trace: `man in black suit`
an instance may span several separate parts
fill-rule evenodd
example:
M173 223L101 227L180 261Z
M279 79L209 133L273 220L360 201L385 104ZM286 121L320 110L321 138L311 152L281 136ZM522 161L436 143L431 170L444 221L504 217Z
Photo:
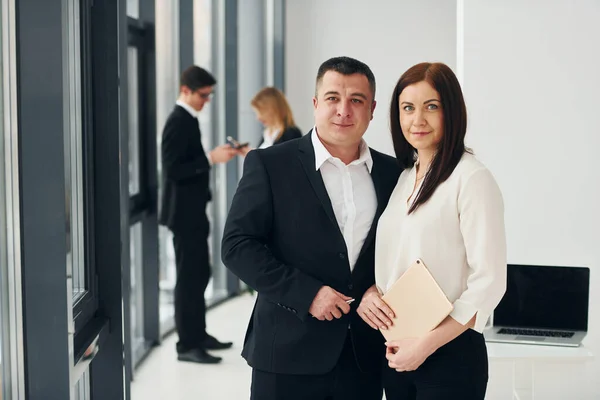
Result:
M208 71L196 66L191 66L182 73L181 77L179 98L164 127L161 148L163 175L162 207L159 222L172 230L177 269L177 280L175 290L175 319L179 340L177 344L178 360L202 363L219 363L221 358L210 355L206 350L217 350L231 347L232 343L223 343L207 334L205 317L206 311L204 293L210 278L211 272L207 239L210 231L208 219L205 210L207 203L211 198L209 187L209 174L212 165L229 161L238 153L230 145L222 145L205 154L202 144L197 115L210 99L216 80Z
M247 331L242 355L253 369L251 399L258 400L338 400L380 400L382 396L380 373L384 360L385 347L382 335L364 322L357 313L357 306L368 301L374 291L374 253L377 222L401 173L395 159L368 148L362 138L372 118L375 107L375 80L369 66L345 56L325 61L318 70L314 99L315 128L303 138L266 149L252 151L246 157L243 174L229 212L222 243L222 258L226 266L257 292L258 296ZM380 304L377 312L392 313L387 307ZM391 325L390 319L381 313L380 320Z

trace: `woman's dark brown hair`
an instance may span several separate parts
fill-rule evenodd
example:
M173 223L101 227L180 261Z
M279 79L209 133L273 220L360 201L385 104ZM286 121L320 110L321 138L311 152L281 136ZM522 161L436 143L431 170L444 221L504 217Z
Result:
M417 158L417 151L405 138L400 123L400 107L399 96L407 86L423 81L427 82L439 93L443 115L444 130L443 135L426 176L415 200L409 210L409 214L413 212L433 195L437 187L451 175L465 151L470 152L465 146L464 141L467 125L466 107L459 82L452 70L443 63L420 63L407 70L399 79L393 93L390 108L390 124L395 153L400 166L405 169L413 167Z

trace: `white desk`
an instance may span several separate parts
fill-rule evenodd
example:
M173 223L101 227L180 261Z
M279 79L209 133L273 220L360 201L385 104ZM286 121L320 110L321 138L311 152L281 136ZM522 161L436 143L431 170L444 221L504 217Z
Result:
M535 365L539 363L555 362L568 363L581 363L593 360L593 355L590 350L582 346L574 348L538 345L513 344L495 343L487 342L488 356L489 360L513 362L513 400L535 400Z

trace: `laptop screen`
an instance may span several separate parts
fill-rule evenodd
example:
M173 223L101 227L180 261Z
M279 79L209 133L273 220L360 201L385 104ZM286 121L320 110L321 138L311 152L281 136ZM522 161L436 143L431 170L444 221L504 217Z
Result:
M563 330L580 330L587 331L588 321L589 279L589 268L516 265L509 264L507 271L507 289L505 294L494 313L494 325L521 328L541 328Z

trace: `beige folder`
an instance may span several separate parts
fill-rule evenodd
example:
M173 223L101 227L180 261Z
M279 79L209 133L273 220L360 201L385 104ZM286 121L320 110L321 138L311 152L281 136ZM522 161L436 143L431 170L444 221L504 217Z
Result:
M449 301L424 264L422 260L418 259L409 268L390 288L382 297L394 312L393 325L386 330L380 330L387 341L421 337L435 328L448 316L453 309L453 305Z

